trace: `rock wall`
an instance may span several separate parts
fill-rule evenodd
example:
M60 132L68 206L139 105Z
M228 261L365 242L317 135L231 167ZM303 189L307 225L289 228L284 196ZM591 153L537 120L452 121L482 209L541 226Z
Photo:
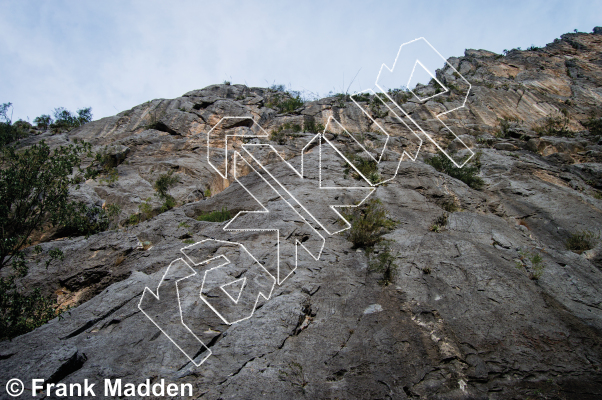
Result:
M416 161L403 161L396 177L375 192L397 225L384 236L391 241L399 269L392 285L382 287L365 251L353 247L343 234L330 237L319 261L303 260L295 272L249 319L230 326L218 321L204 337L213 354L198 368L137 308L144 288L156 286L185 243L224 236L224 223L197 221L194 217L213 210L259 210L258 204L239 183L221 178L207 162L207 132L225 116L253 116L267 132L279 132L283 140L251 139L259 143L271 143L282 157L294 164L314 133L301 128L324 124L329 138L353 152L359 149L328 117L334 117L347 131L362 135L367 148L377 148L385 136L344 94L310 102L289 113L278 113L273 104L283 93L240 85L214 85L171 100L154 100L59 136L48 132L28 138L25 145L44 139L54 146L82 138L117 159L117 182L87 181L72 195L95 205L119 204L121 227L89 237L65 238L42 243L44 251L59 247L66 257L47 266L31 252L29 274L18 282L25 289L39 287L63 304L74 306L66 314L27 334L0 344L1 375L68 383L109 378L138 383L148 379L193 384L195 398L346 398L528 399L535 398L596 399L602 397L602 246L598 235L593 249L578 254L566 249L566 241L573 232L602 232L602 139L586 129L588 118L602 116L602 34L567 34L544 48L526 51L513 50L504 56L477 49L448 61L474 86L464 110L448 117L462 142L480 153L480 176L486 184L480 192L424 163L437 149L425 140ZM404 106L433 134L442 130L430 109L453 109L461 99L452 96L426 105L408 98ZM230 237L247 244L266 266L273 265L273 236L259 232L237 232ZM179 206L162 214L152 185L160 174L173 171L181 182L170 191ZM376 122L399 137L399 150L406 146L399 122L383 106L372 114ZM125 226L125 222L146 199L158 215L139 224ZM564 136L546 136L545 124L552 116L566 118ZM536 280L524 261L537 254L542 258L543 272ZM242 180L248 188L260 190L262 182L249 172ZM437 72L446 86L458 79L448 67ZM431 230L434 221L444 213L448 218L441 231ZM294 234L301 221L292 216L283 227ZM282 198L265 198L270 209L281 209ZM260 161L266 165L279 162L266 153ZM396 162L385 158L381 169L395 168ZM452 136L445 145L453 151L459 144ZM340 171L332 171L334 179L350 179ZM245 139L228 142L235 147ZM165 301L166 313L174 303Z

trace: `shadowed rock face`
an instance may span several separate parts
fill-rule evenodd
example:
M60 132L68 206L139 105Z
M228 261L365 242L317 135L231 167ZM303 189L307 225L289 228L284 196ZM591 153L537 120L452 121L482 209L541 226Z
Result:
M311 102L288 114L279 114L271 107L278 92L239 85L214 85L171 100L154 100L62 135L46 133L30 137L25 144L44 139L55 147L80 138L113 155L120 178L114 183L86 182L72 195L91 204L119 204L123 223L146 198L157 212L161 204L152 186L159 175L173 170L181 182L170 191L179 206L136 225L94 235L42 243L45 251L59 247L66 257L47 266L32 253L29 274L18 283L25 288L38 287L74 309L28 334L0 343L0 371L2 376L70 383L89 379L102 388L105 377L139 384L147 379L193 384L195 398L286 398L363 399L370 398L503 399L550 398L595 399L602 397L602 248L598 236L593 249L577 254L564 245L572 232L602 231L602 139L585 128L589 116L600 117L602 98L602 34L567 34L547 47L530 51L511 50L505 57L482 50L467 50L464 57L450 58L450 63L474 86L465 110L447 119L463 142L479 153L484 190L478 191L422 162L436 150L425 140L416 162L402 161L398 176L374 192L397 225L386 234L399 266L392 285L379 286L382 275L368 267L371 261L364 250L354 249L344 235L329 236L319 261L303 257L294 273L246 320L229 326L193 302L188 311L199 310L211 324L201 337L213 354L198 368L137 308L145 286L155 290L173 259L181 258L185 240L222 239L244 243L267 271L274 272L275 235L270 232L223 232L225 223L196 221L195 216L214 210L258 210L262 209L238 181L222 179L207 163L207 132L224 116L253 116L268 133L282 128L283 145L265 138L229 140L229 150L246 141L271 144L294 166L315 132L295 132L293 125L327 124L330 115L350 132L363 134L365 147L378 148L385 140L378 128L344 95ZM290 235L301 233L302 219L289 213L280 197L264 192L265 184L246 168L240 181L251 191L263 192L265 207L285 214L280 229ZM404 107L433 133L440 127L426 106L410 99ZM564 136L546 136L546 117L568 116ZM402 137L380 165L383 177L396 168L395 154L405 146ZM360 150L333 124L326 136L352 152ZM385 113L375 120L394 134L399 127L392 115ZM268 151L256 153L261 164L278 166L281 160ZM356 183L342 168L330 171L332 180ZM449 68L438 71L439 80L450 86L457 79ZM451 97L429 108L452 109L460 99ZM168 297L156 309L169 316L175 302ZM544 268L537 280L531 258L538 253ZM430 228L444 212L448 217L439 232ZM296 180L283 173L278 178L294 189ZM317 189L310 200L318 203L325 198ZM459 149L457 140L449 139L448 150ZM211 150L211 159L222 163L219 152ZM177 308L168 323L179 324ZM219 136L211 146L224 149ZM316 175L307 178L318 186Z

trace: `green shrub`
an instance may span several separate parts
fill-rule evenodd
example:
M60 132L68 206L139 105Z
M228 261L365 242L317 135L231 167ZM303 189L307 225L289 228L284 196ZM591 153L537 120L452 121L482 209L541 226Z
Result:
M119 222L118 218L121 212L121 208L116 204L106 204L104 208L106 212L106 213L111 225L111 223L115 226L117 226Z
M19 126L19 122L25 122L23 121L18 121L14 124L12 124L12 119L8 115L8 111L12 106L11 102L0 105L0 147L8 144L20 138L21 137L26 136L28 132L23 129Z
M443 229L440 225L434 224L428 229L431 231L437 233L441 232Z
M302 365L296 362L291 362L287 364L287 368L279 370L279 379L282 381L288 381L293 387L297 387L299 389L305 394L305 388L309 383L305 373L304 373Z
M433 86L435 89L435 94L441 93L443 91L436 79L432 78L431 79L429 82L429 86ZM436 98L435 101L437 100Z
M99 151L95 154L95 158L94 162L101 171L106 172L113 168L117 167L118 163L118 160L110 154L109 154L107 146L105 146Z
M12 124L4 122L0 122L0 146L3 146L17 140L20 136L19 132Z
M11 123L12 119L12 111L11 113L11 117L8 116L8 110L12 107L12 103L8 102L10 103L3 103L0 107L0 121L3 122L7 123Z
M140 211L138 215L138 221L140 222L144 221L153 217L153 212L152 207L150 203L151 198L149 197L143 201L138 207Z
M382 277L379 282L382 286L386 286L393 283L398 267L398 266L395 262L398 254L392 254L390 246L392 241L383 241L384 245L382 248L370 263L370 269L377 272L382 273Z
M279 110L284 113L292 112L303 105L304 104L302 100L301 100L299 96L295 96L284 101L278 106Z
M346 219L350 222L351 226L348 232L348 238L352 243L354 248L365 248L370 251L372 247L381 241L384 234L395 226L394 222L388 218L386 210L379 199L373 199L359 207L353 208L349 214L345 214Z
M54 109L53 113L55 121L50 125L53 130L57 132L59 131L68 130L84 125L92 120L92 116L91 107L84 108L77 110L77 115L74 114L67 110L63 107L59 107Z
M389 89L387 93L396 103L400 104L404 103L410 99L413 95L412 94L407 87L403 86L401 88ZM454 85L451 84L447 84L450 88ZM435 87L439 87L438 83Z
M568 129L569 120L568 111L562 110L560 115L554 115L546 117L544 121L541 125L534 128L537 133L542 136L554 136L573 137L574 133Z
M166 198L161 206L160 211L162 213L167 211L175 207L176 206L176 202L174 198L171 195L170 197Z
M501 138L505 138L509 137L509 129L512 122L519 122L521 121L517 118L498 118L498 122L500 127L498 131L496 131L495 136Z
M324 125L320 123L316 123L314 118L312 117L307 119L304 122L303 129L305 132L316 133L320 133L324 132L325 128L325 126Z
M202 214L196 217L196 221L215 222L224 222L232 218L231 214L225 207L220 211L214 211L204 214Z
M584 125L592 135L602 135L602 118L590 118L589 120L583 123L583 127Z
M304 103L300 96L300 93L296 91L286 91L284 85L273 85L268 91L269 95L268 96L269 99L265 107L276 109L280 113L289 113L294 111L303 105Z
M20 249L29 244L29 237L36 230L41 230L43 226L49 223L60 228L73 225L74 221L85 218L90 212L83 203L68 201L69 187L76 183L77 178L72 175L74 169L80 166L82 153L89 152L90 145L77 143L59 147L53 150L43 141L21 151L10 146L2 148L0 152L0 232L2 236L0 242L0 269L12 260L14 256L20 254Z
M148 197L142 203L138 205L139 212L135 214L131 214L124 223L125 226L136 225L139 223L152 218L154 214L152 207L150 203L151 199L152 198Z
M270 136L270 140L277 142L280 146L286 144L286 136L283 130L278 129L274 131L273 131Z
M94 159L91 164L87 169L90 178L96 178L100 176L101 178L98 182L109 184L116 182L119 177L117 167L120 160L115 156L108 153L107 146L106 146L94 154Z
M81 204L74 205L72 214L64 224L64 226L59 230L60 236L68 236L72 237L77 236L84 236L88 237L96 233L104 231L108 229L110 225L110 218L107 212L100 207L90 206L80 203Z
M460 207L458 206L454 200L450 200L452 201L447 201L442 204L442 208L446 211L451 213L455 212L460 211Z
M0 338L10 338L33 329L56 316L51 302L43 297L35 287L29 295L22 294L16 287L15 279L26 275L28 269L23 249L31 244L31 236L34 231L42 231L44 226L51 225L64 232L89 234L105 229L108 225L105 211L95 207L89 207L82 203L68 200L70 186L77 182L77 177L72 175L75 168L79 168L82 155L90 151L91 145L76 143L51 150L45 142L41 142L18 152L13 146L6 146L0 149L0 270L12 264L14 274L4 274L0 281ZM55 249L49 252L50 260L46 262L47 267L53 259L63 258L61 250Z
M34 119L34 123L38 126L37 127L45 130L49 128L49 127L53 122L53 120L51 116L46 114L42 114L44 115L39 116Z
M368 106L373 118L384 118L388 115L389 109L382 103L387 101L387 96L381 93L379 99L379 95L374 95Z
M70 210L69 215L64 221L58 232L60 236L66 236L71 237L80 236L84 236L88 237L94 234L108 230L112 226L119 225L115 219L121 211L120 206L109 204L102 208L94 206L89 206L83 203L72 203L66 207Z
M491 138L486 138L478 137L477 139L477 143L482 144L486 146L492 146L496 141L495 139Z
M126 226L131 225L135 225L139 223L140 222L140 218L138 214L131 214L125 222L125 224Z
M443 213L443 214L436 218L434 223L435 223L441 226L445 226L447 224L448 216L446 213Z
M29 122L20 119L14 123L12 127L16 128L19 133L20 136L26 136L32 131L33 127Z
M56 316L54 304L48 299L41 295L39 288L34 289L29 295L22 294L17 290L15 282L15 276L11 276L7 278L0 278L0 340L6 340L28 332L44 324Z
M537 280L541 277L545 268L545 266L543 263L543 259L540 254L536 254L531 257L530 261L531 261L532 270L529 275L530 279Z
M567 249L575 252L579 254L584 251L592 249L600 238L599 234L595 234L590 231L585 230L578 232L572 233L566 241L566 245Z
M538 280L542 275L545 269L542 256L537 252L519 251L519 261L516 262L518 268L527 270L529 274L529 278L533 280Z
M84 108L77 110L78 117L77 115L78 126L84 125L85 124L91 122L93 117L92 112L92 108L90 107L86 107L88 108Z
M287 132L297 133L302 131L302 127L298 124L287 122L279 127L270 134L270 140L274 141L283 146L286 142L287 136Z
M453 178L458 179L465 183L472 188L478 190L482 189L484 185L484 181L477 175L480 170L480 153L477 153L474 157L471 163L466 165L462 168L457 168L451 160L442 153L439 153L424 162L434 167L438 171L445 173Z
M429 229L429 230L437 233L441 232L446 225L447 225L448 216L445 212L443 214L436 218L433 224Z
M348 101L351 101L351 96L345 93L338 93L334 95L335 99L335 101L334 105L338 107L339 108L345 108Z
M161 174L157 179L154 184L154 188L157 192L158 196L163 199L169 197L169 190L179 182L179 178L177 176L173 176L173 171L170 170L167 174Z
M371 100L371 96L370 93L369 93L365 92L367 93L362 93L354 95L351 97L357 102L368 102Z
M179 178L177 176L173 176L173 171L170 170L167 174L161 174L157 179L154 184L154 188L157 192L157 196L162 200L163 200L163 204L161 208L161 212L164 212L172 208L176 205L175 199L169 194L169 190L179 182Z
M378 184L381 180L380 174L378 172L378 166L376 161L370 158L364 158L360 156L353 154L347 153L345 156L372 184ZM349 164L345 164L344 174L347 175L350 173L353 178L357 180L361 180L362 178L358 173L349 166Z
M102 178L98 181L101 183L110 184L117 182L119 178L118 172L117 168L111 168L103 174Z
M269 87L268 92L276 92L285 93L286 91L286 86L282 84L274 84Z

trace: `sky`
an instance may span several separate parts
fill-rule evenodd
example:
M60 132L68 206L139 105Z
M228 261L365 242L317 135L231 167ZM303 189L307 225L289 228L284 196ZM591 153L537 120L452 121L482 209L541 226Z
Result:
M392 65L401 44L422 36L446 58L463 55L466 48L485 49L499 53L515 47L543 46L563 34L575 30L591 32L594 26L602 26L602 1L573 1L507 1L283 1L124 1L0 0L0 103L13 102L13 121L20 119L32 121L37 116L51 113L56 106L74 110L90 106L95 119L113 115L152 99L178 97L189 91L225 81L262 87L280 83L307 95L325 96L329 92L355 92L373 88L382 63Z

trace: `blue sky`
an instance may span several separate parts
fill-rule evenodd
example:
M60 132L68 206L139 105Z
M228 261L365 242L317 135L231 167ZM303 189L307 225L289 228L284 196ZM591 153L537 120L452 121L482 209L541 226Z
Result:
M12 102L14 106L13 120L33 118L61 106L73 110L91 105L95 119L115 114L151 99L177 97L188 91L224 81L264 87L276 83L319 94L345 91L357 73L349 92L372 88L381 63L392 63L401 44L418 37L424 37L445 57L462 55L466 48L486 49L497 52L515 47L542 46L572 29L591 33L593 26L602 26L602 2L597 1L301 1L59 1L0 0L0 103Z

